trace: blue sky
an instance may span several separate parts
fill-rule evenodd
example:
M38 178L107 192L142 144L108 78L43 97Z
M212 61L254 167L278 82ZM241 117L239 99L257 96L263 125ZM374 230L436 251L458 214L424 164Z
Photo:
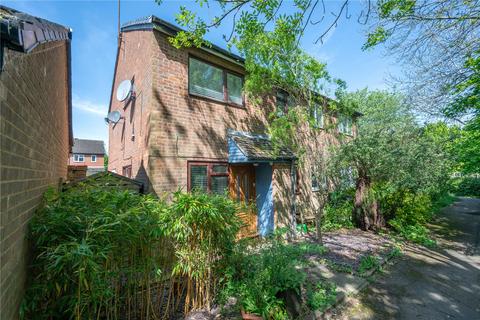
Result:
M76 138L108 140L108 131L103 119L107 113L115 63L117 31L117 1L2 1L2 4L30 14L50 20L69 27L73 30L72 51L73 131ZM350 9L351 19L342 19L335 30L328 35L324 44L313 44L320 30L324 30L321 25L311 26L306 31L306 36L302 42L302 47L310 54L327 63L328 69L332 76L346 81L349 90L355 90L367 87L373 89L388 89L387 80L389 74L395 74L399 69L394 62L383 55L381 48L365 52L360 50L365 38L364 27L356 22L356 14L361 8L361 2L354 2ZM164 1L160 7L153 1L121 1L121 23L152 14L173 23L180 5L192 6L188 1ZM208 40L225 47L222 35L228 31L228 25L208 34ZM205 17L214 17L216 9L212 8L202 8L201 15ZM338 2L326 0L328 12L338 7Z

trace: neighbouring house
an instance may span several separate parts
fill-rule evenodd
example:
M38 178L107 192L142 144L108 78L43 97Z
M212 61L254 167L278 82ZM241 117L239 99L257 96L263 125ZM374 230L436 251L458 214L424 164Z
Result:
M77 167L82 166L86 166L86 175L88 176L100 172L105 171L104 163L105 155L105 151L104 142L100 140L93 140L81 139L75 138L69 158L68 163L69 166Z
M0 190L0 319L19 319L19 308L23 295L26 282L28 255L28 244L26 238L29 220L42 200L42 196L49 186L59 187L67 175L67 160L73 140L71 121L71 30L67 27L2 6L0 6L0 107L1 112L0 123L1 133L0 156L1 177Z
M175 49L167 39L178 32L179 28L156 17L151 16L122 25L114 73L109 110L109 170L144 182L148 190L159 195L180 189L191 190L195 188L214 193L228 193L231 197L250 205L241 216L250 226L246 233L266 235L276 228L285 226L294 227L297 219L312 217L321 204L322 198L316 195L323 184L313 173L314 159L323 155L329 142L339 143L339 136L353 137L355 133L354 118L337 115L320 105L314 108L317 128L310 130L308 125L298 133L297 142L304 144L306 157L298 164L298 156L289 150L276 151L265 130L269 114L288 109L288 96L279 90L266 99L263 108L253 107L242 93L245 71L243 58L214 45L210 47ZM321 128L332 125L339 129L331 134Z

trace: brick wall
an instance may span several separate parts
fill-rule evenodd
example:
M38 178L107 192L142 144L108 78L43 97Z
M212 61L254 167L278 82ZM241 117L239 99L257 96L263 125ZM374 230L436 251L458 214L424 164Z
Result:
M132 166L132 177L145 182L148 190L160 194L187 188L187 161L226 161L228 156L227 151L227 130L231 129L264 134L267 116L273 109L273 99L266 99L260 106L253 106L247 99L245 108L233 107L224 103L188 95L188 57L194 56L240 74L244 73L243 67L198 49L193 48L180 50L173 47L164 34L154 31L132 31L123 34L123 39L119 54L114 84L115 89L122 80L134 79L138 98L132 103L128 104L112 99L111 110L119 110L124 118L115 127L110 124L109 155L109 169L121 174L124 166ZM312 217L314 212L321 206L321 197L311 189L311 167L324 152L331 145L338 144L340 139L334 128L313 130L305 126L298 132L297 141L305 147L307 157L301 162L299 169L301 176L299 193L296 198L296 207L303 216ZM292 207L290 168L279 168L274 171L273 182L276 187L275 212ZM337 118L331 113L325 121L334 127ZM286 225L288 221L281 215L275 224ZM135 131L135 139L129 139Z
M5 49L4 71L0 75L1 133L0 156L1 179L0 188L0 309L1 319L18 319L18 308L23 295L26 278L26 268L28 257L26 236L28 221L40 203L43 193L50 185L58 186L61 178L66 179L69 148L69 129L67 71L67 42L53 42L40 45L27 55Z
M188 95L188 60L190 55L220 66L226 69L241 74L245 72L242 67L197 49L191 49L179 50L170 45L166 36L156 31L153 46L153 70L152 75L153 97L151 104L149 139L150 172L153 178L151 183L155 192L175 191L179 187L186 189L187 181L187 160L205 161L216 160L223 161L227 160L227 130L232 129L250 132L263 133L267 114L272 110L270 105L265 105L261 112L246 100L245 108L235 107L220 102Z
M118 52L113 95L110 107L111 111L119 111L123 118L115 125L109 124L109 157L108 170L121 174L124 167L131 166L132 170L132 178L142 181L148 189L149 184L149 178L147 174L149 160L148 155L148 146L149 136L148 131L153 90L151 82L151 74L154 70L151 63L151 54L154 37L152 31L136 31L122 34L122 43ZM136 95L135 99L120 102L115 99L117 86L127 78L134 83Z

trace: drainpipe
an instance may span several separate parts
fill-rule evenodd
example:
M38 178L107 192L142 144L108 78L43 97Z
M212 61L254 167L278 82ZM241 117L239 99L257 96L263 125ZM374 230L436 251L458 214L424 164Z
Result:
M292 218L291 225L291 234L292 238L296 238L296 180L297 176L296 173L295 160L291 160L291 188L292 192L291 213L291 220Z

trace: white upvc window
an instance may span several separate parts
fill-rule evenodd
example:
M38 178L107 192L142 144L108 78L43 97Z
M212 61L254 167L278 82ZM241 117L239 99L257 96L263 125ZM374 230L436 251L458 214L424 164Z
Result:
M74 154L73 157L73 161L76 162L84 162L85 158L83 154Z
M321 105L315 104L313 108L313 113L314 127L317 128L324 128L324 115L323 110Z
M91 162L96 162L97 158L97 156L95 155L91 155Z
M351 135L353 134L352 127L352 119L349 117L341 115L338 119L338 128L339 132L344 134Z

